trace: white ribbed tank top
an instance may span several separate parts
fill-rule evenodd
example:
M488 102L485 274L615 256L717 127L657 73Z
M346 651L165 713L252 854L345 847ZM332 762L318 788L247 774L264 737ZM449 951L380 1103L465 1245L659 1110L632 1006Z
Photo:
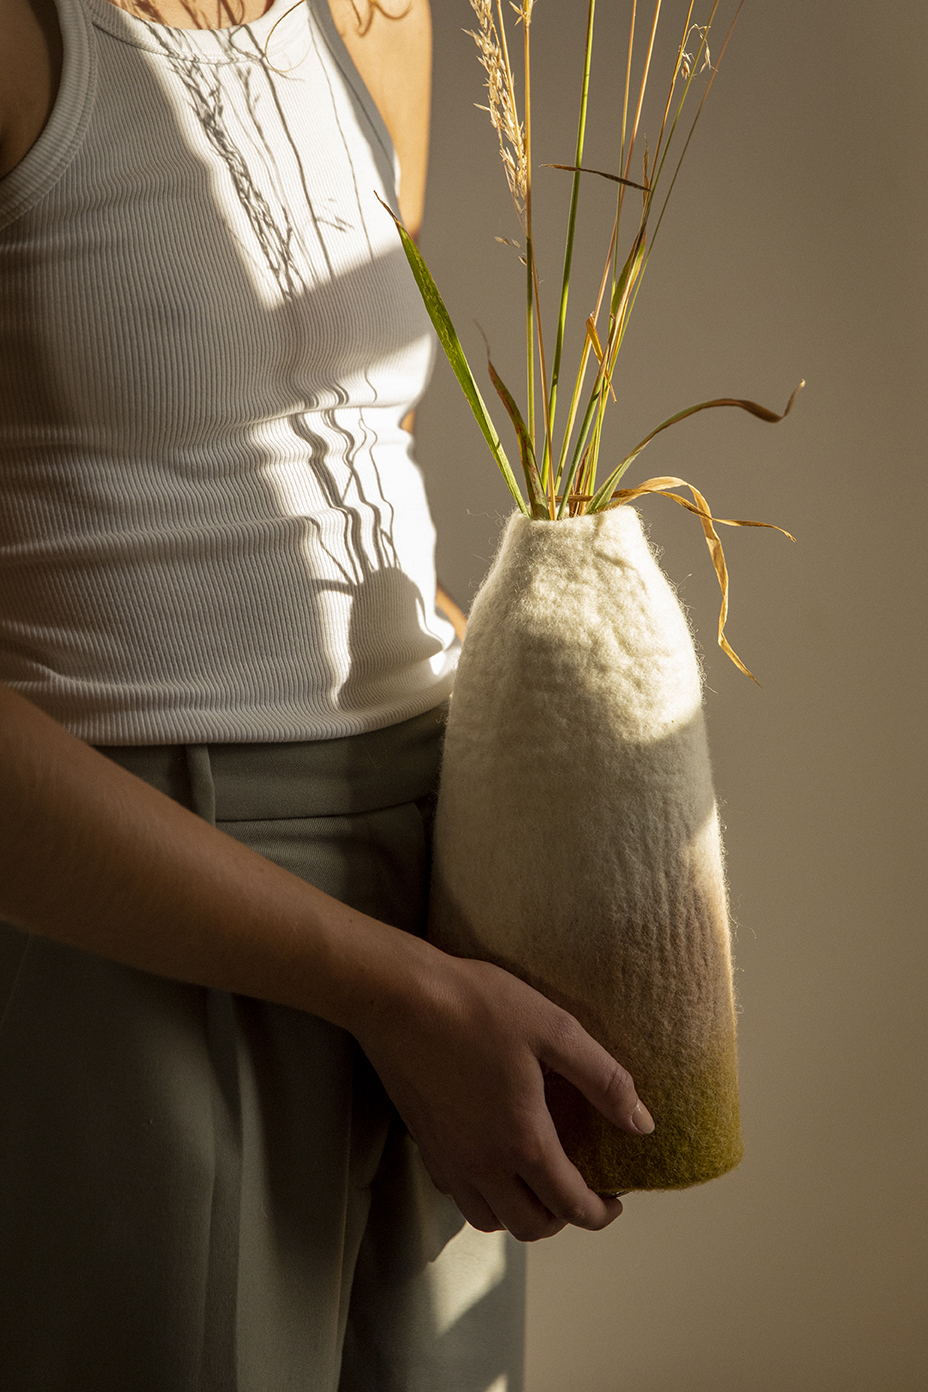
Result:
M433 341L394 229L375 192L396 208L394 157L388 135L332 23L325 0L277 0L258 22L222 31L177 30L137 20L104 0L57 0L65 45L62 86L50 121L26 159L0 183L0 677L85 739L102 744L286 741L333 737L381 727L429 710L449 692L454 656L451 628L435 614L434 536L421 477L400 422L425 388Z

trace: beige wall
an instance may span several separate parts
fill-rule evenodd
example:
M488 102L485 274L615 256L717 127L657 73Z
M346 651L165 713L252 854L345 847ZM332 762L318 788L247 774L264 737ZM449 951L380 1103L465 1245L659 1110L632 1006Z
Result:
M740 531L725 538L733 580L730 639L765 684L760 692L726 662L712 643L718 599L697 524L658 499L643 508L701 635L708 675L707 711L727 832L739 975L746 1158L734 1176L688 1194L630 1197L623 1219L601 1236L569 1232L531 1251L529 1392L913 1392L928 1385L925 1297L926 1142L925 684L926 148L925 60L928 18L923 0L877 8L860 0L754 0L745 7L658 245L627 346L615 450L679 407L715 395L750 395L780 409L800 375L809 381L792 418L774 429L729 411L686 422L643 459L637 475L678 472L698 483L720 515L775 520L798 536L795 547L773 533ZM425 250L476 362L482 357L473 318L488 332L499 367L518 380L520 268L492 235L517 236L480 100L466 0L434 0L437 41L435 133ZM449 373L442 366L420 416L420 446L439 527L444 582L467 602L485 569L508 498ZM570 161L584 0L537 0L535 23L538 158ZM629 0L600 1L599 92L615 81ZM564 199L566 176L540 170L535 187L540 205ZM551 249L544 291L554 300L560 232L546 233ZM606 226L605 184L586 190L588 213ZM588 158L614 164L601 116Z

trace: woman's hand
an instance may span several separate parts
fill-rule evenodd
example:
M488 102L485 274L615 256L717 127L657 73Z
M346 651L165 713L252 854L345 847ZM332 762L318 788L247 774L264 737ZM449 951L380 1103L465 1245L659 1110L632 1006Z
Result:
M454 1198L467 1221L482 1231L505 1228L524 1242L552 1235L568 1224L594 1230L604 1228L623 1211L618 1199L604 1199L591 1192L562 1149L544 1098L544 1073L554 1071L571 1081L612 1123L633 1134L649 1133L655 1124L637 1097L631 1076L567 1013L511 974L489 963L453 958L437 952L432 972L419 979L413 999L386 1002L355 1032L417 1144L435 1185Z

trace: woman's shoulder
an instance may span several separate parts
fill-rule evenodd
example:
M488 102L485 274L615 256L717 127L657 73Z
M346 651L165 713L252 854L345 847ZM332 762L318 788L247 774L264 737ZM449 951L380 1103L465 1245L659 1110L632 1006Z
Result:
M0 0L0 179L15 168L32 147L47 122L56 98L62 67L62 40L54 0Z
M402 171L399 193L400 210L407 227L414 235L422 220L428 152L432 30L429 0L349 0L328 0L331 17L390 134Z

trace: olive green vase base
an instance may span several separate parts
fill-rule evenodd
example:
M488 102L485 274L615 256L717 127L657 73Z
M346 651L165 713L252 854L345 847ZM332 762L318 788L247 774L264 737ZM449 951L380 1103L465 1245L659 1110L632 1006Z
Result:
M685 1081L668 1084L636 1076L637 1089L656 1120L653 1134L636 1137L612 1125L569 1083L558 1075L550 1074L546 1082L547 1101L565 1151L594 1193L609 1194L621 1191L679 1189L707 1182L734 1169L742 1158L743 1148L740 1135L737 1079L732 1058L719 1058Z

